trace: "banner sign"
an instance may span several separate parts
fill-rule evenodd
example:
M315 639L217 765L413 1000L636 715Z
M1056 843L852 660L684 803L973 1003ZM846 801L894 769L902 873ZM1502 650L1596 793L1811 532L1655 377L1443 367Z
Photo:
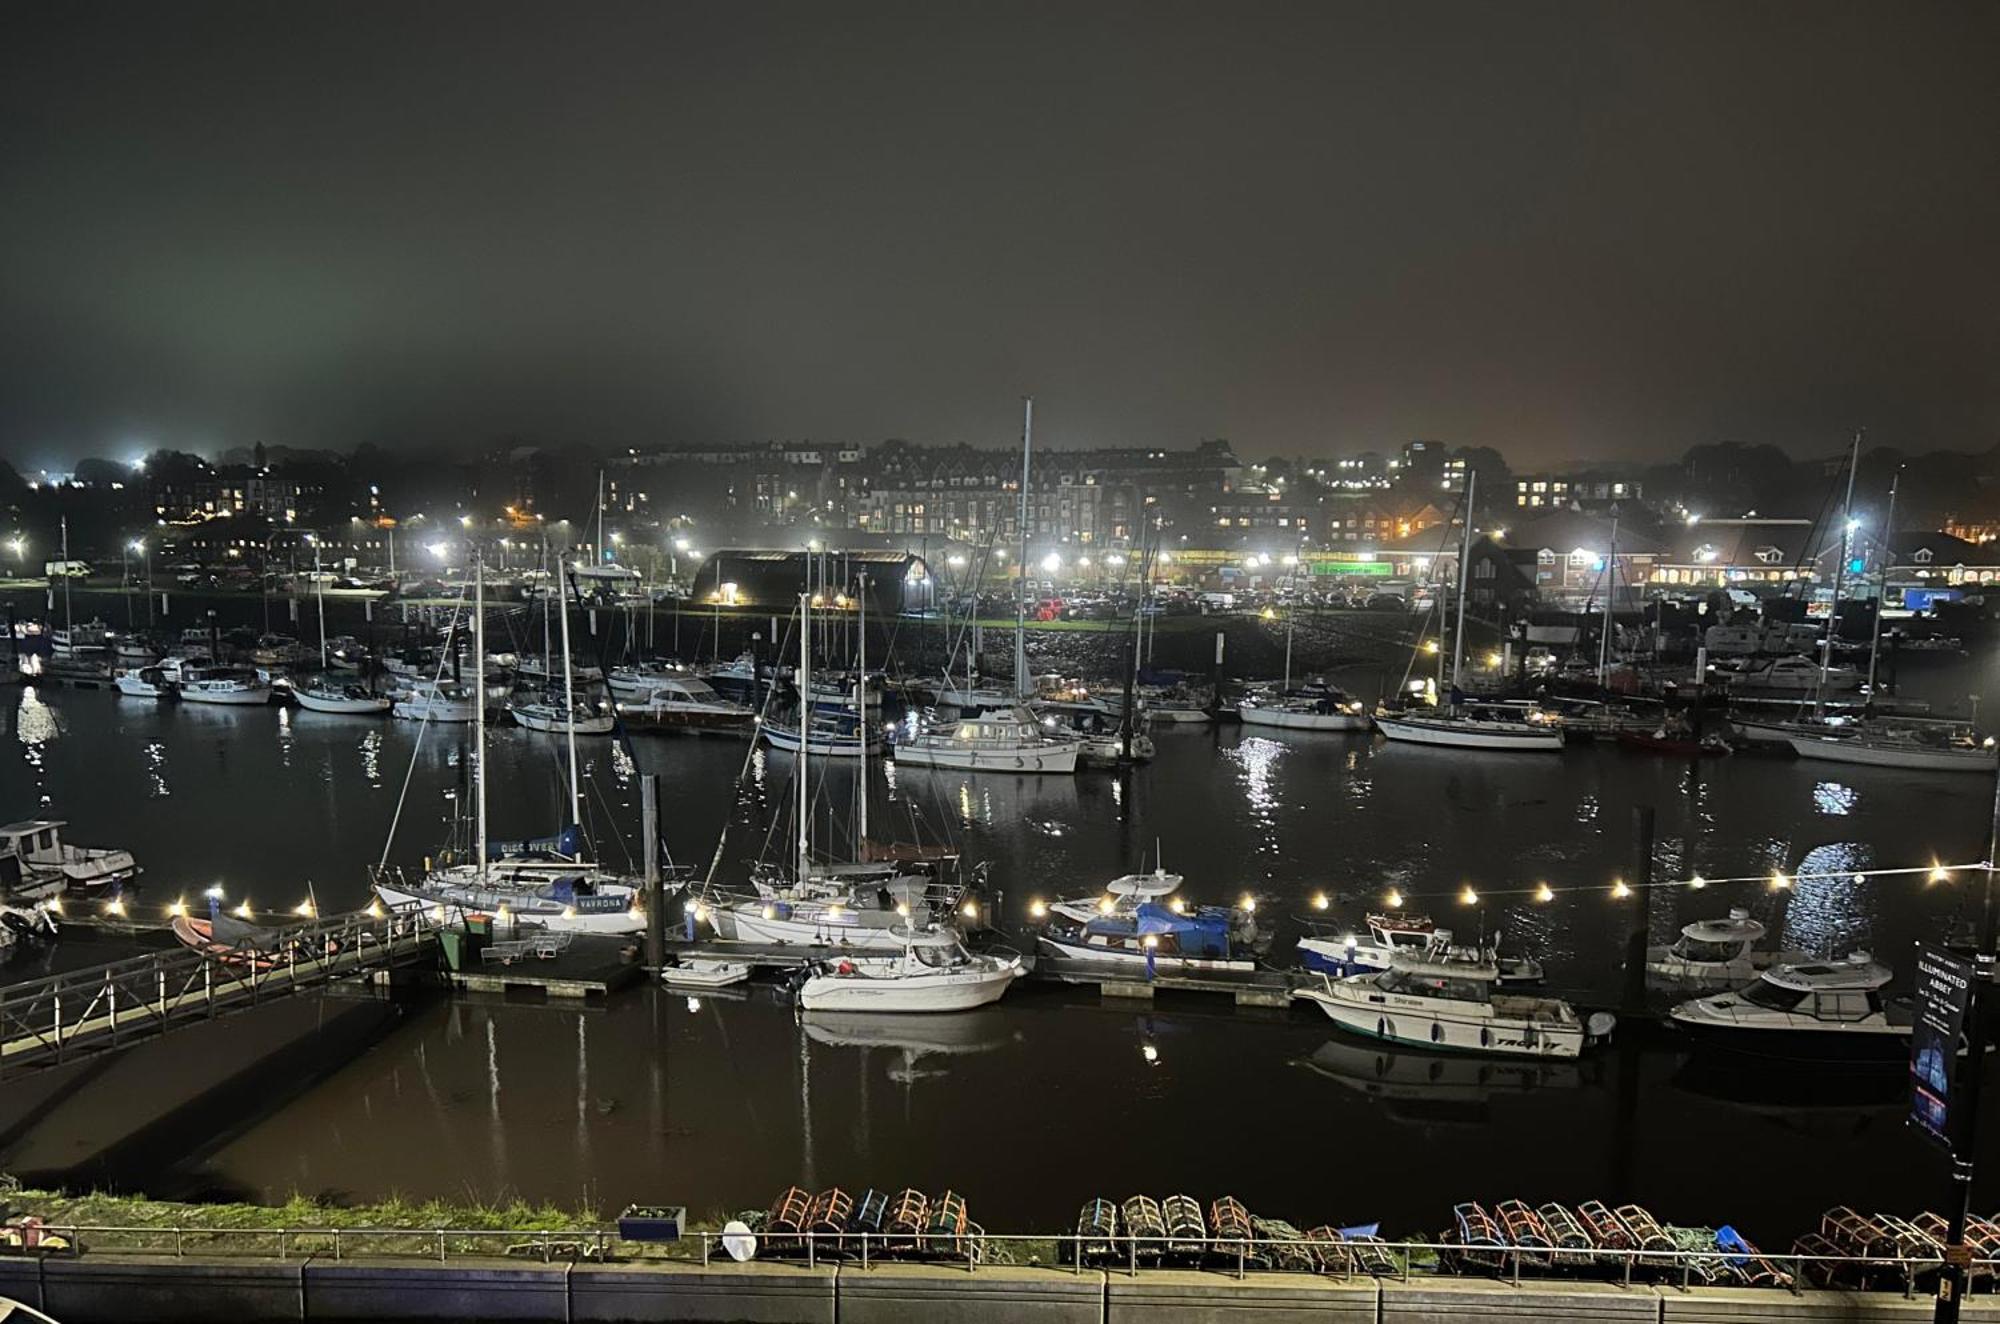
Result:
M1917 951L1910 1064L1911 1082L1910 1120L1922 1133L1948 1150L1953 1148L1952 1096L1958 1052L1972 997L1974 970L1972 963L1932 945L1919 943Z

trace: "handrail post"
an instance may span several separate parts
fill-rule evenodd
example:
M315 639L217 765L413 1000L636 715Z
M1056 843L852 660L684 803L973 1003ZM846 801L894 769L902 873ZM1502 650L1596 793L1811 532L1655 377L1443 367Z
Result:
M1239 1241L1237 1247L1237 1269L1236 1276L1239 1281L1246 1277L1245 1267L1246 1251L1246 1243Z
M808 1230L805 1235L809 1269L816 1268L816 1245L817 1233Z
M710 1234L705 1231L701 1234L701 1243L702 1265L704 1269L710 1267L710 1257L711 1251Z
M175 1252L176 1258L184 1258L184 1235L182 1229L177 1226L173 1229L175 1240Z
M437 1233L438 1241L438 1252L441 1265L446 1263L446 1239L444 1229L438 1229Z
M341 1230L336 1227L332 1231L334 1257L336 1262L340 1262L343 1257L341 1235Z
M864 1232L861 1236L861 1266L864 1271L869 1268L869 1234Z

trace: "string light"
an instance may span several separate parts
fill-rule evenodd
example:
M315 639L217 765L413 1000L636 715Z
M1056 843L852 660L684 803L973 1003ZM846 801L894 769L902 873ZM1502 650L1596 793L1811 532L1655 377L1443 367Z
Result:
M1555 895L1554 890L1545 880L1538 887L1535 894L1535 900L1544 903L1552 901Z
M178 899L169 905L167 913L171 917L184 917L188 913L186 900Z
M1707 881L1698 874L1691 877L1688 881L1688 886L1693 889L1698 890L1707 887Z
M1622 878L1615 879L1611 891L1611 897L1616 900L1627 899L1631 894L1631 889Z
M1762 884L1770 890L1790 890L1815 880L1860 883L1921 874L1927 882L1948 881L1957 870L1990 868L1983 861L1969 864L1933 864L1860 870L1801 871L1788 874L1779 869L1765 874L1710 878L1697 874L1686 878L1651 882L1649 886L1656 889L1687 888L1696 890L1731 884ZM1514 888L1476 889L1468 882L1454 893L1436 892L1407 893L1392 887L1384 896L1385 907L1398 910L1413 902L1452 895L1461 905L1505 897L1520 897L1543 903L1565 893L1590 892L1605 895L1603 885L1556 887L1545 881ZM1613 878L1608 894L1616 900L1629 896L1635 890L1621 878Z
M1392 889L1385 899L1387 906L1392 909L1400 909L1404 903L1403 895L1397 890Z
M1770 879L1770 884L1773 890L1784 890L1790 887L1790 881L1782 871L1774 871Z
M125 902L120 898L115 897L105 903L103 908L105 913L117 917L123 917L126 913Z
M249 901L246 899L235 909L235 914L239 917L247 920L252 917L253 912Z
M961 906L961 915L967 919L976 919L978 914L978 907L976 903L968 900ZM899 907L899 910L903 910L907 907Z
M1174 914L1179 915L1184 914L1186 909L1186 902L1179 896L1170 897L1169 905L1170 909Z
M1951 877L1950 870L1938 864L1934 861L1928 876L1928 882L1933 883L1940 883L1949 881Z
M1256 909L1256 898L1247 894L1241 899L1240 908L1247 913L1254 913Z
M1097 904L1097 909L1100 914L1108 915L1112 913L1116 903L1110 895L1100 898Z
M1464 886L1460 894L1460 904L1470 905L1477 904L1479 898L1477 892L1469 884Z
M1322 891L1321 893L1315 893L1311 903L1314 909L1324 911L1328 909L1330 904L1329 899Z
M1035 899L1030 902L1029 911L1031 918L1039 920L1047 917L1048 909L1046 903L1039 899Z

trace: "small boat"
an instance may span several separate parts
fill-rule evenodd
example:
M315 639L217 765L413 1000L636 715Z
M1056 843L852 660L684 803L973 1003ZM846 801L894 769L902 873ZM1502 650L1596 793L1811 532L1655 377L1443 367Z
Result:
M1246 694L1238 703L1238 716L1245 726L1284 729L1343 732L1364 732L1370 728L1370 719L1363 703L1342 691L1321 684L1273 694Z
M251 662L261 668L282 668L300 665L312 661L315 652L296 638L280 634L265 634L258 637L251 651Z
M446 915L485 914L520 927L540 928L554 933L632 934L644 928L638 888L625 879L589 865L559 860L500 859L490 861L483 872L476 864L447 865L414 877L389 869L378 871L373 882L377 895L389 906L417 905Z
M1712 732L1697 738L1687 733L1675 733L1664 727L1649 732L1619 731L1614 738L1620 747L1631 751L1658 754L1674 757L1711 757L1729 755L1732 750L1726 739Z
M703 958L683 958L677 964L663 968L660 977L669 987L705 990L717 989L748 981L753 970L749 963Z
M1609 1034L1612 1018L1599 1012L1586 1023L1569 1003L1555 998L1499 992L1499 969L1485 954L1451 947L1438 941L1420 955L1395 954L1389 971L1337 979L1322 975L1320 985L1294 989L1294 997L1315 1002L1337 1026L1363 1037L1427 1048L1501 1056L1568 1059L1578 1057L1586 1045Z
M1878 720L1851 725L1845 729L1789 732L1784 737L1799 758L1817 761L1934 772L1974 772L1992 775L2000 758L1994 737L1979 738L1967 724L1900 723Z
M1731 689L1756 689L1773 691L1833 693L1859 691L1865 683L1865 674L1853 667L1843 666L1822 667L1807 657L1792 655L1773 659L1761 665L1746 667L1730 672L1717 671L1727 677Z
M328 641L327 656L329 665L335 670L354 671L363 670L370 655L364 643L351 636L340 636Z
M609 672L607 684L613 699L645 705L654 694L667 688L676 682L692 678L692 673L678 665L656 662L642 662L633 665L614 667Z
M1559 719L1536 708L1513 705L1463 705L1460 710L1441 709L1431 712L1408 709L1394 712L1378 709L1373 722L1387 739L1407 743L1496 752L1560 752L1565 741Z
M1669 1014L1673 1025L1701 1043L1754 1055L1796 1059L1907 1060L1913 1020L1909 1005L1885 1000L1881 991L1894 977L1888 968L1874 962L1867 952L1857 952L1842 960L1776 964L1763 971L1757 982L1742 990L1698 998L1675 1006Z
M1299 939L1297 949L1300 965L1309 971L1341 977L1389 970L1397 953L1419 955L1439 941L1449 944L1452 934L1447 930L1439 930L1428 916L1369 914L1365 919L1367 938L1351 932L1336 936L1317 934ZM1541 984L1546 976L1539 961L1526 957L1504 957L1498 954L1498 934L1483 954L1497 966L1501 985Z
M293 696L301 708L312 712L347 715L376 715L391 711L394 701L390 696L375 693L364 686L353 684L336 684L322 679L292 687Z
M471 723L476 717L476 706L473 694L454 681L419 680L394 698L391 711L396 718L445 723Z
M174 687L165 670L155 665L136 668L119 668L113 673L113 684L122 696L158 699L173 696Z
M326 939L321 953L311 953L303 947L297 935L223 914L210 917L175 916L169 925L173 936L184 945L223 964L264 971L276 968L294 955L320 954L333 955L340 949L334 940Z
M1177 891L1184 881L1183 875L1168 872L1161 867L1150 873L1124 875L1109 881L1101 895L1056 900L1048 905L1050 913L1083 924L1103 916L1133 916L1141 904L1160 901Z
M113 890L142 872L131 852L121 849L84 847L66 843L60 838L64 820L30 820L0 826L0 856L15 856L20 862L26 883L31 886L37 876L59 878L61 889L93 894Z
M1257 966L1249 951L1257 936L1253 919L1247 913L1223 907L1187 907L1175 899L1165 906L1151 900L1138 900L1128 911L1116 906L1082 921L1067 912L1052 912L1036 939L1041 949L1049 954L1081 961L1143 968L1150 963L1157 972L1252 972Z
M1070 774L1077 770L1081 741L1043 727L1025 707L1013 706L1001 711L984 712L930 728L897 743L893 757L898 766L996 772Z
M818 963L799 989L799 1003L805 1011L868 1011L914 1013L962 1011L996 1002L1022 970L1019 956L974 955L967 952L955 933L936 929L917 931L899 929L901 950L891 956L849 955Z
M184 702L228 706L263 706L270 702L274 690L269 682L258 678L254 672L240 668L182 664L175 685L179 696Z
M118 637L114 649L116 657L122 662L144 666L158 660L162 654L160 649L148 638L136 635L123 635Z
M858 758L880 754L883 749L882 728L873 724L864 724L857 714L814 710L811 715L809 733L809 756L817 758ZM790 717L764 723L760 728L764 740L774 749L795 754L800 750L801 738L798 713L796 709Z
M895 951L903 945L898 931L930 924L934 913L949 914L948 906L933 907L928 899L931 879L906 872L892 864L815 864L803 884L771 872L754 876L754 894L717 894L695 905L697 918L709 919L718 937L728 940L778 945L827 946Z
M563 734L571 730L580 735L609 735L617 726L614 713L599 710L590 704L578 702L568 705L538 700L510 703L509 711L516 724L530 731Z
M1740 986L1756 979L1774 964L1802 962L1807 958L1801 953L1756 952L1755 946L1767 933L1766 926L1751 917L1746 909L1732 908L1724 919L1699 920L1682 927L1680 936L1669 946L1648 948L1646 972L1653 981L1685 986Z
M107 625L99 619L84 623L54 628L50 633L51 651L58 656L72 656L80 654L95 654L107 652L111 646L111 633Z

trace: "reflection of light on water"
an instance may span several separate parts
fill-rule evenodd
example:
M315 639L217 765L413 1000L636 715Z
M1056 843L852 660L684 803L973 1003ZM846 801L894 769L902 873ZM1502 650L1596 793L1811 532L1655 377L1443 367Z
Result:
M1868 944L1872 926L1876 884L1855 881L1851 874L1868 869L1872 854L1861 843L1841 842L1818 846L1799 861L1796 874L1834 874L1830 877L1796 877L1784 896L1783 945L1826 957L1837 957Z
M382 738L379 732L371 732L362 738L359 744L363 774L368 783L378 789L382 786L381 763Z
M1813 789L1813 803L1820 814L1831 816L1844 816L1852 813L1858 797L1854 788L1835 782L1818 782Z
M1586 794L1578 800L1575 815L1575 821L1579 823L1591 823L1597 820L1600 806L1595 796Z
M165 742L154 740L144 747L150 798L164 798L171 794L167 779L167 758Z
M60 735L56 711L41 700L37 687L24 685L16 716L16 734L23 747L25 760L35 772L38 783L45 768L45 745ZM43 805L50 801L45 791L39 799Z
M277 725L277 736L281 767L290 768L295 734L292 721L292 710L288 707L280 707Z
M974 824L975 820L969 785L962 782L959 788L958 804L961 821L968 825Z
M615 783L621 787L629 789L636 773L636 766L629 753L622 744L614 743L611 747L611 765Z
M1124 783L1123 778L1117 778L1111 781L1111 789L1114 805L1122 807L1124 803Z
M1279 801L1273 787L1273 775L1280 759L1287 751L1287 745L1261 736L1243 740L1226 752L1226 757L1240 769L1238 778L1254 822L1268 829L1275 826L1275 814ZM1278 851L1274 833L1267 831L1259 836L1258 852L1273 855Z

